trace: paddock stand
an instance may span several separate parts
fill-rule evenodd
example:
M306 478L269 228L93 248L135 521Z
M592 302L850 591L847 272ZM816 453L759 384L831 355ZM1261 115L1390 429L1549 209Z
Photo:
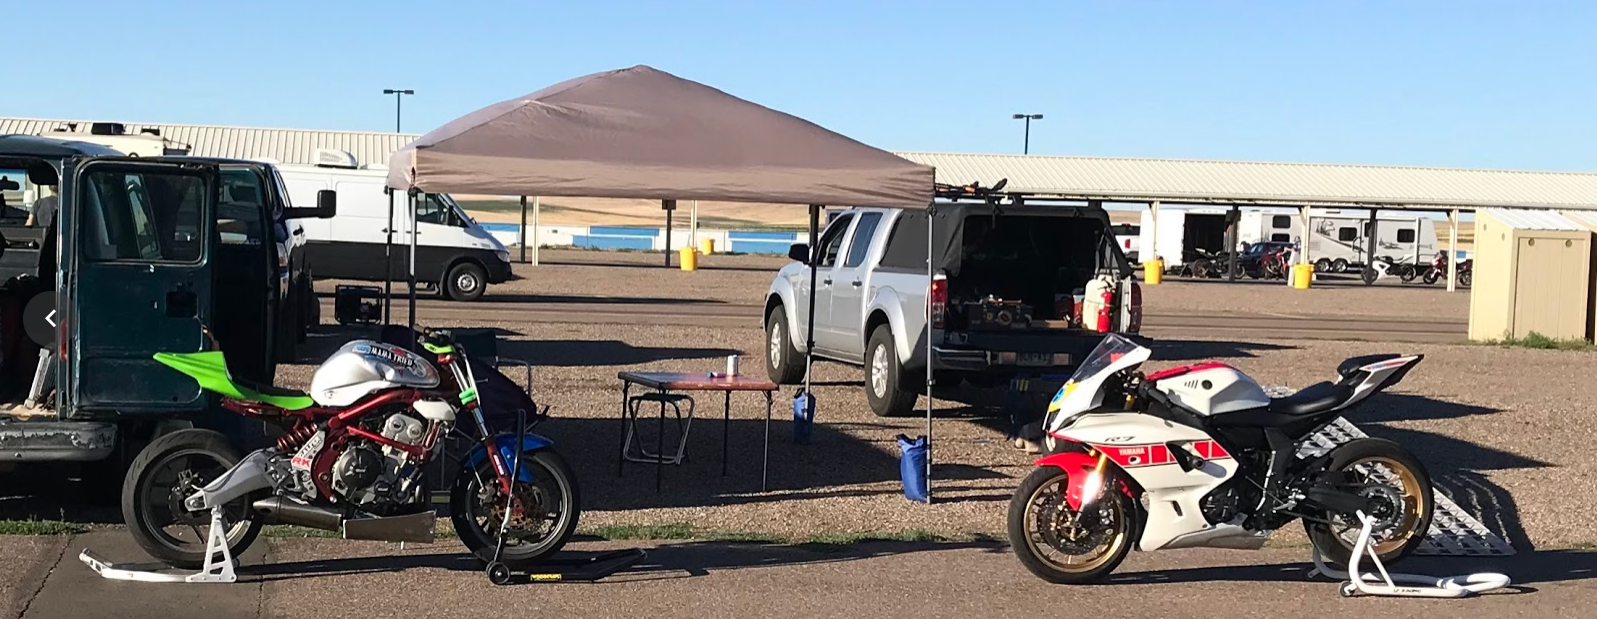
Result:
M628 549L609 552L578 560L548 560L539 564L538 568L543 571L515 572L500 560L505 544L505 533L514 505L515 493L508 493L506 499L506 509L498 532L493 560L488 563L484 573L492 584L501 586L511 584L518 576L526 578L530 582L593 582L603 579L637 563L647 556L643 549ZM526 429L526 411L517 412L517 427L510 470L513 480L519 479L522 450Z
M206 547L206 557L200 572L184 575L137 569L149 565L117 564L107 563L85 548L80 554L79 559L98 574L107 579L146 582L175 583L236 583L235 563L227 544L226 528L221 506L212 507Z
M1361 511L1356 514L1363 524L1353 549L1348 573L1333 569L1326 564L1317 548L1313 552L1314 569L1309 576L1319 574L1343 581L1338 592L1345 598L1360 595L1436 598L1462 598L1506 587L1512 582L1505 574L1485 572L1459 576L1439 577L1388 572L1378 556L1369 551L1374 524L1372 519ZM1366 553L1374 563L1379 575L1360 571L1360 565ZM1349 572L1359 575L1352 579Z

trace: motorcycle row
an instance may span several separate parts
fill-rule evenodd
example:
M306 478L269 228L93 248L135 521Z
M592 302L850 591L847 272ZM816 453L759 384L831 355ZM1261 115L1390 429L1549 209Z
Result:
M192 377L229 411L282 428L276 443L239 457L221 434L190 428L153 440L134 461L124 485L123 513L133 537L148 554L173 567L212 570L220 553L225 564L254 542L264 524L282 523L343 532L344 537L392 541L432 541L434 512L429 495L433 483L448 481L451 520L461 541L501 585L510 569L526 569L562 549L575 530L581 507L576 478L547 438L525 432L526 416L546 417L530 399L483 398L497 371L474 360L443 331L416 332L420 353L387 343L359 339L343 346L315 371L308 394L233 379L220 351L156 354L157 361ZM1431 479L1419 459L1394 442L1359 438L1312 459L1297 458L1298 444L1372 395L1401 381L1422 356L1389 354L1350 358L1337 367L1338 380L1313 385L1284 398L1272 398L1250 377L1223 363L1204 363L1149 373L1138 370L1152 351L1124 336L1111 334L1087 357L1046 407L1046 453L1015 490L1008 511L1007 532L1019 561L1033 574L1053 583L1089 583L1110 575L1133 548L1143 551L1193 547L1258 548L1276 530L1300 520L1318 553L1343 565L1358 551L1389 564L1411 554L1424 539L1434 512ZM473 443L452 480L433 480L427 472L451 434ZM517 407L517 431L491 426ZM86 553L82 559L108 578L113 569Z
M1400 262L1388 256L1377 257L1375 261L1361 269L1343 259L1318 259L1314 264L1316 273L1344 273L1357 269L1362 280L1368 285L1386 277L1396 277L1404 284L1421 281L1429 286L1447 277L1449 259L1446 251L1440 251L1427 263ZM1262 247L1260 251L1240 255L1237 262L1238 274L1254 279L1270 279L1283 280L1287 278L1292 265L1291 248L1282 243L1283 247ZM1181 268L1181 275L1199 278L1222 278L1227 276L1231 267L1230 255L1224 252L1218 253L1196 250L1193 257ZM1471 286L1473 259L1464 259L1457 264L1457 283L1464 286Z

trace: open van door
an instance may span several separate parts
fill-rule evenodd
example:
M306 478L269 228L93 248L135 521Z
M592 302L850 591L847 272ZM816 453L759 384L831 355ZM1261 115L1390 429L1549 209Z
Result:
M63 263L68 263L57 307L67 308L59 342L64 359L65 386L72 405L79 410L112 410L122 413L170 413L203 410L208 402L195 380L159 364L151 357L156 351L191 352L206 349L205 324L211 313L212 287L210 261L216 234L214 212L219 180L216 165L117 157L72 160L61 185L66 192L61 222Z

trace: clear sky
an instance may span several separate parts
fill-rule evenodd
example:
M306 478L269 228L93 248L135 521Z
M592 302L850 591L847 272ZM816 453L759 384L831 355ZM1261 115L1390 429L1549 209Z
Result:
M0 115L385 131L393 129L393 99L379 94L386 87L415 89L405 102L404 129L420 133L479 107L595 71L647 64L802 117L882 148L1019 153L1023 131L1013 112L1045 113L1032 127L1032 153L1240 159L1597 171L1597 1L1181 1L1147 2L865 0L624 2L620 1L346 0L179 1L75 0L69 3L12 2L1 12L8 71Z

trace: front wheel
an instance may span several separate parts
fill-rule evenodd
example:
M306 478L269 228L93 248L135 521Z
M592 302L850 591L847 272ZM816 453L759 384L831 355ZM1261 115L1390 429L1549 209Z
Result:
M1064 469L1047 465L1035 470L1024 479L1013 495L1008 512L1008 537L1017 558L1032 574L1055 584L1084 584L1098 581L1113 572L1129 553L1136 514L1129 498L1119 491L1117 484L1105 482L1100 500L1078 512L1070 509L1065 497L1069 474Z
M1428 473L1416 458L1397 444L1382 439L1364 438L1341 445L1332 451L1322 474L1342 478L1336 481L1339 489L1368 499L1375 525L1370 550L1386 565L1398 561L1415 551L1428 533L1434 512L1433 491ZM1362 525L1354 514L1333 514L1321 512L1320 519L1328 522L1305 522L1306 530L1315 548L1331 562L1347 565Z
M447 274L443 283L443 290L448 298L459 301L474 301L483 297L487 284L486 275L483 268L469 262L462 262L451 268Z
M551 449L522 454L522 467L530 471L533 482L517 482L514 486L515 506L507 511L507 498L501 490L492 462L486 457L475 467L462 467L451 492L451 520L460 539L477 558L485 563L494 562L498 537L503 526L505 541L497 560L515 570L525 569L559 551L574 533L580 514L580 500L575 478L565 461Z
M866 369L866 395L871 410L880 417L897 417L906 415L913 410L918 394L906 388L903 378L904 371L897 355L893 335L888 325L876 326L867 342Z
M793 335L789 330L783 307L779 305L771 310L766 322L766 335L767 343L766 368L768 377L777 384L795 384L802 380L805 372L804 355L797 350L793 340Z
M1457 281L1459 285L1466 286L1470 286L1471 282L1471 271L1465 270L1460 270L1457 276Z
M138 545L154 558L174 567L185 569L199 569L203 566L211 518L208 511L190 511L184 505L184 499L236 465L240 458L221 434L210 430L185 429L158 437L141 451L129 468L122 490L122 510L125 523ZM236 558L247 549L260 532L261 522L255 518L248 498L242 498L223 506L229 551Z

